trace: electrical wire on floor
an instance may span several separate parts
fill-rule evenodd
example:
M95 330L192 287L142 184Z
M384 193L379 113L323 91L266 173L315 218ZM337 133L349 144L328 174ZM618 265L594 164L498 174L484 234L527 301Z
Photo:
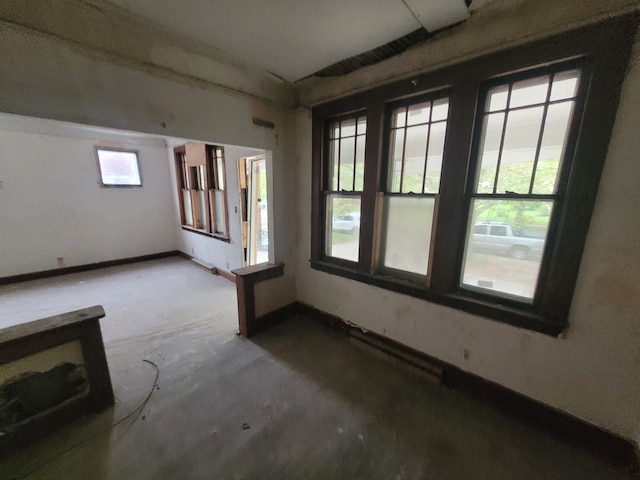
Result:
M28 477L46 465L79 447L98 438L135 415L134 423L144 409L151 398L157 386L160 371L158 366L152 360L143 359L143 361L153 366L155 370L155 380L149 392L144 400L133 410L125 416L107 427L84 439L78 442L47 460L41 463L22 476L12 478L11 480L20 480Z

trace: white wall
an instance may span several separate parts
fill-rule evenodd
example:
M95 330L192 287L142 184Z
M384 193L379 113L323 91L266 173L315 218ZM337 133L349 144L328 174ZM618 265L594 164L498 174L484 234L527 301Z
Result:
M632 63L626 79L573 300L566 337L556 338L514 327L453 309L314 270L309 267L310 249L310 224L308 216L311 206L311 123L309 111L298 112L298 218L300 235L296 283L299 300L364 328L386 336L404 344L635 441L640 439L640 241L640 171L638 160L640 137L637 126L640 121L640 41L636 41Z
M170 183L169 169L166 162L166 146L162 139L85 129L46 120L5 116L0 119L0 245L0 277L54 269L60 266L74 266L175 250L177 246L169 187ZM94 150L97 145L137 150L143 182L142 188L106 188L99 185L100 178Z
M89 45L81 46L76 43L0 20L0 49L3 53L0 69L0 111L98 126L227 145L240 145L272 152L273 193L270 199L273 207L274 261L285 263L285 276L276 282L279 287L272 289L272 306L283 306L295 300L294 270L295 258L295 229L292 220L295 216L294 187L295 171L294 147L295 141L293 118L285 108L272 101L280 95L277 89L263 82L261 77L247 78L247 85L259 84L271 93L267 101L200 79L196 81L189 76L174 75L151 67L157 60L157 49L148 50L146 58L138 57L145 52L137 51L137 61L115 56L117 51L106 55ZM224 268L228 262L231 268L238 256L226 247L189 235L189 241L180 236L180 244L189 254L191 249L206 261ZM170 198L168 209L173 214L171 238L177 238L178 221L173 196L177 195L175 182L166 190ZM186 71L195 71L202 67L195 56L180 57ZM254 125L253 117L274 122L274 130ZM38 12L27 11L23 14L38 17ZM163 163L168 165L166 148L163 154ZM108 36L100 41L107 42Z

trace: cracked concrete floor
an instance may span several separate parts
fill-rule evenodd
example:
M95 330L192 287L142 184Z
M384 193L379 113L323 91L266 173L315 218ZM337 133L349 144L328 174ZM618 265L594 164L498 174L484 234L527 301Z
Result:
M0 289L0 321L8 324L102 303L108 315L101 322L117 405L105 413L84 419L15 456L0 462L0 478L5 479L205 479L493 479L622 479L627 477L597 460L460 393L417 380L407 372L357 349L340 333L297 316L250 340L238 337L234 284L208 273L177 257L2 287ZM155 371L143 358L155 362L160 369L158 385L143 411L110 428L140 404L153 386Z

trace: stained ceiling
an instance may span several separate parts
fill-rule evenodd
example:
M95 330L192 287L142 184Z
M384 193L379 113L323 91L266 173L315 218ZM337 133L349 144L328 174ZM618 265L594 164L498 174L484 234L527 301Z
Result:
M464 20L469 16L466 0L325 0L321 1L297 0L180 0L108 0L113 4L125 9L174 33L207 44L246 64L259 67L289 82L294 82L342 61L380 47L420 29L433 32Z

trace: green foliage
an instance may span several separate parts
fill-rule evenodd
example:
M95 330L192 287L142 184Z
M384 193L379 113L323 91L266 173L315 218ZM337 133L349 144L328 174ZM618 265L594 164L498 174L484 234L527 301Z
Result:
M482 221L500 221L510 223L515 230L542 231L546 230L551 212L552 201L534 200L523 201L515 200L483 200L474 201L473 222ZM528 194L532 175L532 162L523 162L501 165L497 188L497 193L511 192ZM534 183L533 193L544 194L549 194L554 192L559 163L558 159L539 160ZM477 193L492 193L496 171L496 166L490 166L482 169L479 175Z

